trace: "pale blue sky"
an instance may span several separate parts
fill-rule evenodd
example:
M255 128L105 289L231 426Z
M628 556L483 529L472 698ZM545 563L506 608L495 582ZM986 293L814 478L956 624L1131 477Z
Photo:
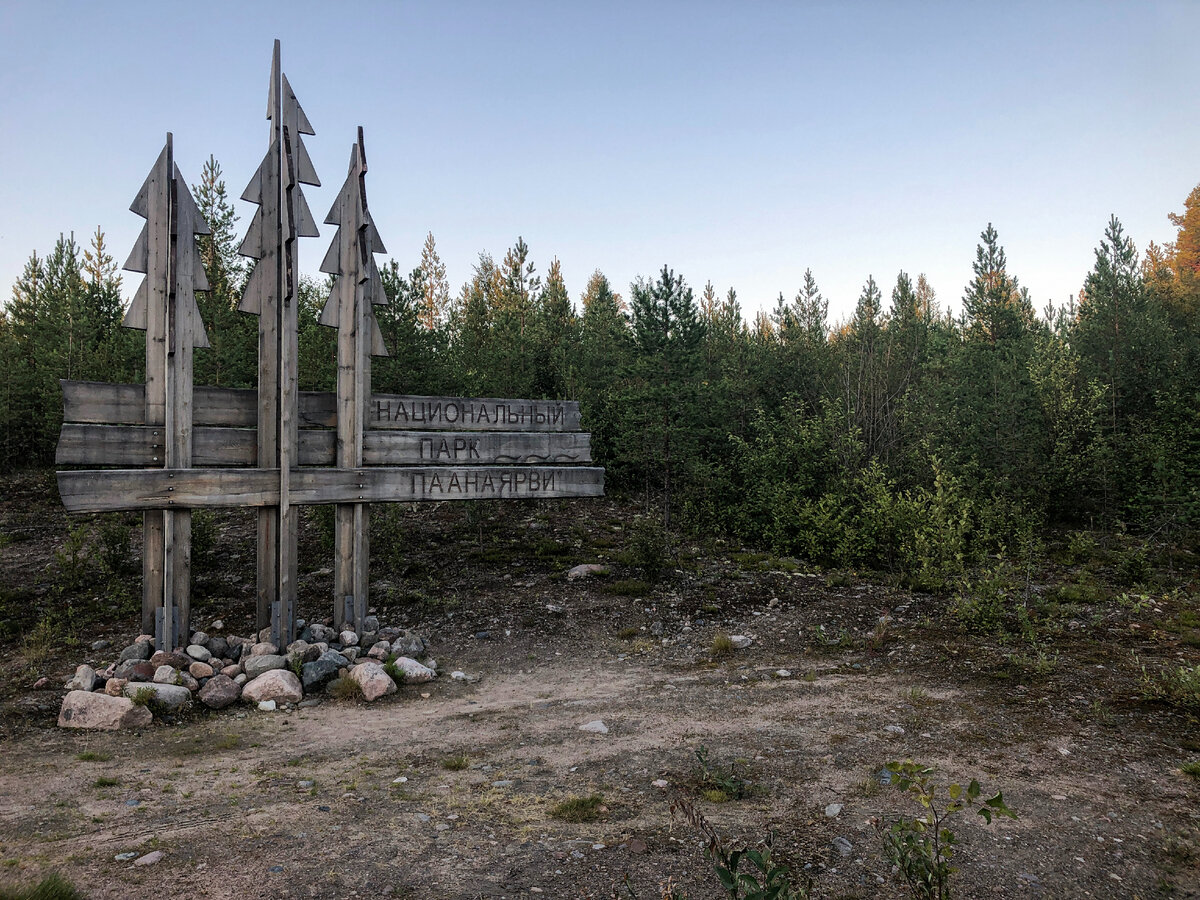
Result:
M84 242L99 224L121 263L143 223L127 209L170 129L180 167L193 184L210 152L222 163L231 195L238 197L266 149L266 89L272 39L282 39L284 69L318 134L305 140L324 186L304 189L319 222L342 179L357 124L365 127L371 210L390 253L406 271L417 264L424 235L432 229L456 293L481 250L499 257L522 234L541 273L557 255L574 299L597 267L625 294L632 279L669 264L698 291L709 278L721 293L735 286L748 317L782 291L791 298L809 266L831 303L831 318L846 317L869 273L889 292L898 271L926 272L942 303L958 305L981 229L994 222L1014 273L1041 305L1077 292L1110 213L1117 213L1139 246L1174 235L1167 218L1200 180L1200 95L1194 78L1200 3L675 3L77 3L0 1L0 291L5 299L31 250L48 251L61 230ZM302 270L314 272L334 229L301 244ZM254 209L239 202L240 232Z

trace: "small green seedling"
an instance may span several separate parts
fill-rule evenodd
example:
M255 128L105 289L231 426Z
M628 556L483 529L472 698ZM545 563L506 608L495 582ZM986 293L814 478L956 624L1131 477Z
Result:
M897 867L915 900L951 900L950 876L957 870L950 863L957 837L946 824L949 817L967 808L972 808L990 824L994 816L1018 817L1005 805L1001 792L981 801L982 790L978 781L973 779L966 788L959 784L951 784L946 790L949 800L939 809L940 800L932 776L933 769L910 760L902 763L894 761L887 763L886 767L896 787L913 795L926 811L924 815L911 819L902 819L891 828L886 837L885 852L890 862Z

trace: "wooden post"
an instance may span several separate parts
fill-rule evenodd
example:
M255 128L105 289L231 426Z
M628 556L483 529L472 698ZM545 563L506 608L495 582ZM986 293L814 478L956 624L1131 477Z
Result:
M146 329L146 384L144 394L145 422L152 430L155 466L184 470L192 465L193 347L208 344L195 302L194 291L208 288L193 237L209 230L174 162L172 137L168 132L166 144L130 209L148 219L124 267L147 274L124 319L125 326ZM142 630L154 634L158 649L174 649L187 634L190 611L191 513L186 508L144 512L143 585Z
M364 434L370 396L370 355L387 355L372 308L374 304L386 302L373 253L386 252L367 209L365 186L366 160L361 126L356 144L352 148L348 175L325 221L339 228L320 269L336 278L319 322L338 329L336 400L337 420L336 465L342 469L362 469ZM337 627L351 629L361 636L369 604L369 507L365 502L339 503L335 509L334 620Z
M296 292L298 268L296 238L318 233L298 183L320 184L299 135L314 133L280 67L280 45L277 39L273 49L267 115L272 124L270 149L241 198L260 205L238 252L259 260L246 286L239 309L259 315L258 467L279 470L279 506L259 509L258 522L257 628L270 627L273 641L282 647L291 641L294 634L296 582L297 510L290 502L288 487L292 469L298 465L297 392L298 321Z

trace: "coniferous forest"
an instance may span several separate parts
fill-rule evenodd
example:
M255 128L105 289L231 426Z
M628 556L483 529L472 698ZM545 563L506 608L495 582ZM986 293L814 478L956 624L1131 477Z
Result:
M390 261L383 274L390 303L377 312L390 355L373 363L373 388L379 392L577 399L611 491L637 496L675 533L716 535L827 565L894 573L914 587L938 590L987 554L1013 552L1056 527L1112 529L1183 540L1200 520L1200 195L1198 186L1169 217L1178 230L1174 243L1138 248L1116 217L1098 224L1095 261L1076 298L1039 309L1004 254L1003 237L989 224L979 236L971 280L959 296L938 298L921 274L867 279L850 320L833 323L813 269L806 270L795 293L747 323L734 289L723 295L666 267L627 286L614 285L599 271L569 290L556 259L541 268L521 238L499 258L481 252L470 280L454 293L430 234L411 272ZM121 274L99 228L85 249L71 236L30 257L0 320L0 467L50 466L61 418L60 378L133 382L142 380L143 332L122 328ZM248 266L237 254L237 224L218 163L211 158L194 193L213 230L200 247L211 289L199 299L212 346L196 353L195 383L239 387L255 383L256 323L235 309ZM301 291L300 388L332 389L335 332L316 324L327 286L308 280Z

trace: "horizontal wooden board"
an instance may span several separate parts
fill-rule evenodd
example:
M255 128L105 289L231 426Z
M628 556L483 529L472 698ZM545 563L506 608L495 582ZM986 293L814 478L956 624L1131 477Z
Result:
M63 379L64 423L144 425L144 385L70 381ZM193 393L193 424L198 425L238 427L253 427L257 425L258 394L256 390L195 386ZM298 392L298 422L301 428L335 427L334 395L330 392Z
M572 401L524 400L483 398L467 398L372 394L368 407L366 427L379 429L470 431L572 432L580 429L579 403Z
M595 467L550 467L456 466L452 467L405 467L346 470L332 469L295 469L290 472L289 503L296 504L506 499L538 499L603 496L605 470ZM279 501L279 469L136 469L132 470L90 470L58 473L59 493L69 512L90 513L143 509L204 508L277 505Z
M575 432L580 428L579 405L574 401L557 401L372 394L368 407L367 428L426 431ZM144 386L63 380L64 422L88 424L144 424ZM257 391L199 386L194 389L193 424L250 427L257 425ZM333 392L298 392L298 423L301 428L336 427L335 398Z
M585 433L366 431L363 437L363 465L442 465L461 464L484 465L583 464L591 462L590 435ZM162 467L164 458L164 432L162 426L75 424L69 423L62 426L56 454L57 465L117 466L124 467L145 466ZM201 426L193 430L192 462L196 468L250 466L257 464L256 430L244 428ZM336 434L331 430L301 429L299 433L299 465L304 466L332 466L335 460Z

